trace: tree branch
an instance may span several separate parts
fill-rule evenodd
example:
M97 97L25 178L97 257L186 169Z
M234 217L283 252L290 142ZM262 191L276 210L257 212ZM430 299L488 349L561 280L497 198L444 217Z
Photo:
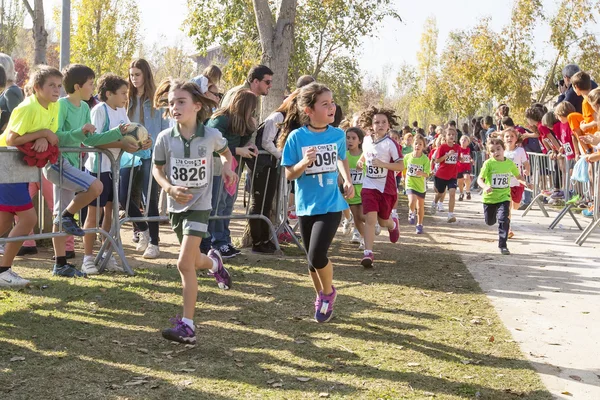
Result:
M274 30L272 14L267 0L253 0L253 2L256 18L256 22L263 52L263 60L270 60L273 56L273 48L272 44L273 38L273 30Z
M34 11L30 4L28 0L23 0L23 2L26 8L32 19L34 19Z

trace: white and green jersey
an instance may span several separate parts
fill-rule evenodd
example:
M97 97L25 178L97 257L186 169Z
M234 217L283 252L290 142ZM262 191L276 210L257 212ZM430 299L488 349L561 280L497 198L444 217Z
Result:
M187 187L194 196L190 202L184 205L176 202L169 196L168 201L168 212L180 213L191 210L212 210L211 201L213 178L213 151L221 155L228 150L227 141L218 129L206 127L200 123L195 133L188 141L182 137L177 126L162 131L157 138L153 154L153 160L156 165L163 165L165 174L172 185Z

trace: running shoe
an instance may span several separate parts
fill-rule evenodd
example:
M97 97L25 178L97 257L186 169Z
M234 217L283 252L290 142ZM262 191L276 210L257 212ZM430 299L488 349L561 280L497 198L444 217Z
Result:
M38 250L36 246L21 246L17 254L17 256L34 255L38 253Z
M466 198L467 200L471 200L471 193L469 192L466 193Z
M418 234L423 234L423 225L420 224L416 226L415 233Z
M336 289L332 285L332 293L328 295L324 295L321 291L319 294L318 300L316 305L315 320L320 323L324 323L330 321L333 315L333 308L337 295Z
M279 233L278 237L278 241L281 243L293 243L293 238L290 233L287 230L280 233Z
M500 248L500 253L503 255L509 255L511 254L509 250L507 249L509 248L503 247L505 248Z
M293 220L297 220L297 215L295 211L288 211L288 219Z
M592 211L588 209L582 211L582 215L586 217L593 217L593 211Z
M174 325L172 328L168 328L162 331L162 336L168 340L186 344L196 344L196 338L195 331L184 322L183 322L179 316L175 318L170 319L170 322Z
M119 265L113 255L111 254L109 259L106 265L106 270L110 272L125 272L123 268Z
M351 240L351 243L355 244L359 244L361 241L361 239L360 234L356 228L354 228Z
M462 193L460 193L458 199L458 201L463 201L464 199L464 194Z
M371 252L369 253L364 255L361 261L361 265L365 268L371 268L373 267L374 257L373 252Z
M342 231L343 235L348 235L350 232L352 220L350 219L344 219L344 221L342 223Z
M560 190L558 191L553 192L550 196L551 199L560 199L564 198L564 192Z
M275 250L276 249L272 248L265 243L260 243L252 246L252 253L257 254L274 254Z
M99 269L98 271L97 267L94 262L94 258L93 257L89 258L84 258L81 269L82 272L88 275L95 275L99 274Z
M437 213L437 203L433 202L431 206L431 214L434 215Z
M209 275L212 275L215 279L217 283L219 288L225 290L229 290L232 285L232 281L231 276L228 271L224 266L222 261L222 257L217 250L211 249L208 253L208 257L214 261L216 261L218 266L216 272L210 272Z
M219 253L223 259L227 259L235 257L238 253L233 249L231 245L225 244L226 245L222 245L219 249Z
M416 214L413 212L409 212L408 221L409 225L414 225L416 222Z
M138 238L138 241L136 247L136 251L142 252L145 251L148 246L150 242L150 237L149 230L145 230L147 231L142 231L137 234Z
M438 202L437 205L437 211L439 212L443 212L444 210L444 206L442 202Z
M378 236L379 236L381 232L381 228L379 224L380 223L376 223L375 228L375 235Z
M52 274L56 276L67 277L87 277L87 274L81 271L77 270L75 266L72 265L67 263L67 264L63 266L59 266L56 264L54 265Z
M30 281L23 278L16 274L12 269L8 269L7 271L0 273L0 288L16 288L25 287L30 285Z
M85 232L80 228L74 218L69 216L57 216L52 223L57 226L62 222L62 227L65 232L71 235L76 236L84 236Z
M160 251L159 246L155 245L154 245L150 243L147 247L143 254L143 258L146 259L155 259L159 257L160 255Z
M393 220L395 225L393 229L388 229L389 237L391 243L397 243L398 240L400 236L399 227L399 223L398 218L394 216L392 219Z
M235 255L238 255L242 253L242 251L236 248L234 245L230 244L229 243L229 247L234 254L235 252Z
M447 222L449 223L453 223L456 222L456 218L453 213L449 213L448 216Z

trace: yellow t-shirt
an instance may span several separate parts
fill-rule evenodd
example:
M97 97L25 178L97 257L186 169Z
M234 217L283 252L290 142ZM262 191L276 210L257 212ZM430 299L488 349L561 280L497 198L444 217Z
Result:
M46 129L56 132L58 128L58 118L59 106L57 102L53 102L49 104L47 109L40 105L35 95L31 95L22 102L12 111L7 127L0 137L0 147L7 147L6 139L8 132L12 131L20 135L31 133L41 130Z

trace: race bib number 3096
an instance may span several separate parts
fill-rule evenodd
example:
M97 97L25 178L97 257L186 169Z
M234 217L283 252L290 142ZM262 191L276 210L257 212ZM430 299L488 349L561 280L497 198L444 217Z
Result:
M207 169L207 162L206 158L189 159L183 158L171 158L171 172L170 176L172 184L178 186L197 188L203 187L208 184Z
M307 175L312 175L333 172L337 170L337 143L327 144L302 147L302 151L303 157L310 148L316 148L316 159L306 168L305 173Z

